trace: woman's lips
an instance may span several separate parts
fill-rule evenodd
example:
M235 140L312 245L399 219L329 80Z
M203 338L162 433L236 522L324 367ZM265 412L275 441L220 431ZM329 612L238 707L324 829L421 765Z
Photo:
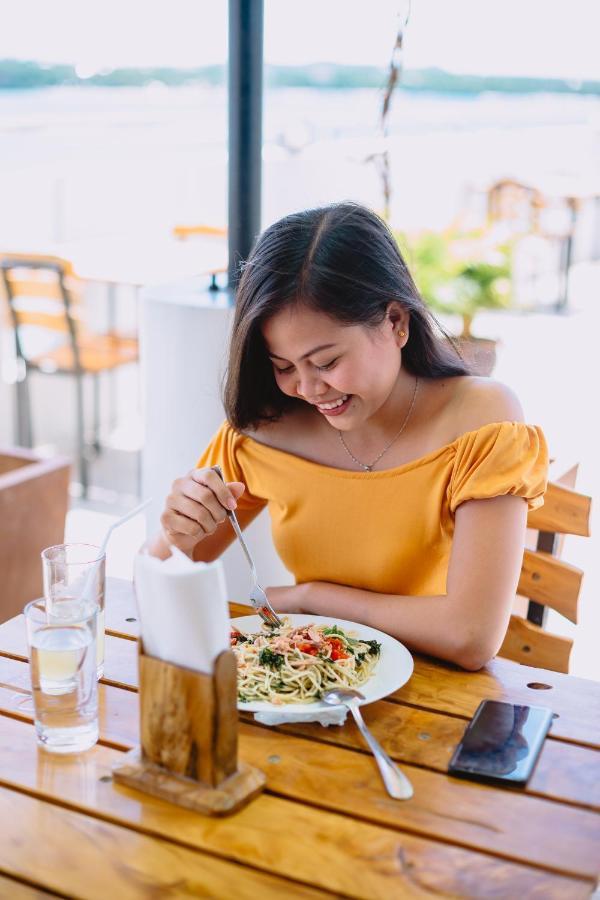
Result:
M352 395L348 395L347 399L342 404L337 407L330 409L323 409L317 406L317 410L327 417L331 417L340 415L346 411L352 399Z

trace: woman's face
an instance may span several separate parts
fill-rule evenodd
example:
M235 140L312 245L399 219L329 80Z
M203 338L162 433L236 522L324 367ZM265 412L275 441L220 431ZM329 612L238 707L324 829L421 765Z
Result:
M262 332L272 364L277 385L285 395L301 399L315 407L333 427L343 430L357 427L379 411L389 398L397 382L401 364L400 348L407 338L399 338L398 329L408 330L408 314L399 307L390 310L391 314L379 326L345 325L320 312L297 304L286 308L263 323Z

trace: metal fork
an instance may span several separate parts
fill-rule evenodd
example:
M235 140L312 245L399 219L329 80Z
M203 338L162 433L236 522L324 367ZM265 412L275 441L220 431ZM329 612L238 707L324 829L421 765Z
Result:
M236 516L234 512L230 510L225 511L238 538L251 569L253 583L249 598L253 607L264 622L273 627L281 627L283 624L273 609L269 602L265 592L258 582L255 564L246 544ZM218 464L212 467L224 483L225 481L222 471Z

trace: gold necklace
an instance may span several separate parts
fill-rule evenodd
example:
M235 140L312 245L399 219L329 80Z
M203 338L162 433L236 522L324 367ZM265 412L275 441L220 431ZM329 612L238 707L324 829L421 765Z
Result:
M371 464L366 464L357 459L347 446L344 439L342 432L338 429L338 435L345 450L350 457L359 467L365 471L372 471L374 467L400 436L404 430L410 418L416 399L419 382L418 375L415 379L415 385L410 405L408 411L400 429L393 438L386 446Z

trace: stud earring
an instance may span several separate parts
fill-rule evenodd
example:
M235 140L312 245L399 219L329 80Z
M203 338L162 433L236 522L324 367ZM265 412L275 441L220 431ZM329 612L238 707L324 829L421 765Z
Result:
M399 330L398 333L399 336L402 337L406 336L406 332L402 330Z

